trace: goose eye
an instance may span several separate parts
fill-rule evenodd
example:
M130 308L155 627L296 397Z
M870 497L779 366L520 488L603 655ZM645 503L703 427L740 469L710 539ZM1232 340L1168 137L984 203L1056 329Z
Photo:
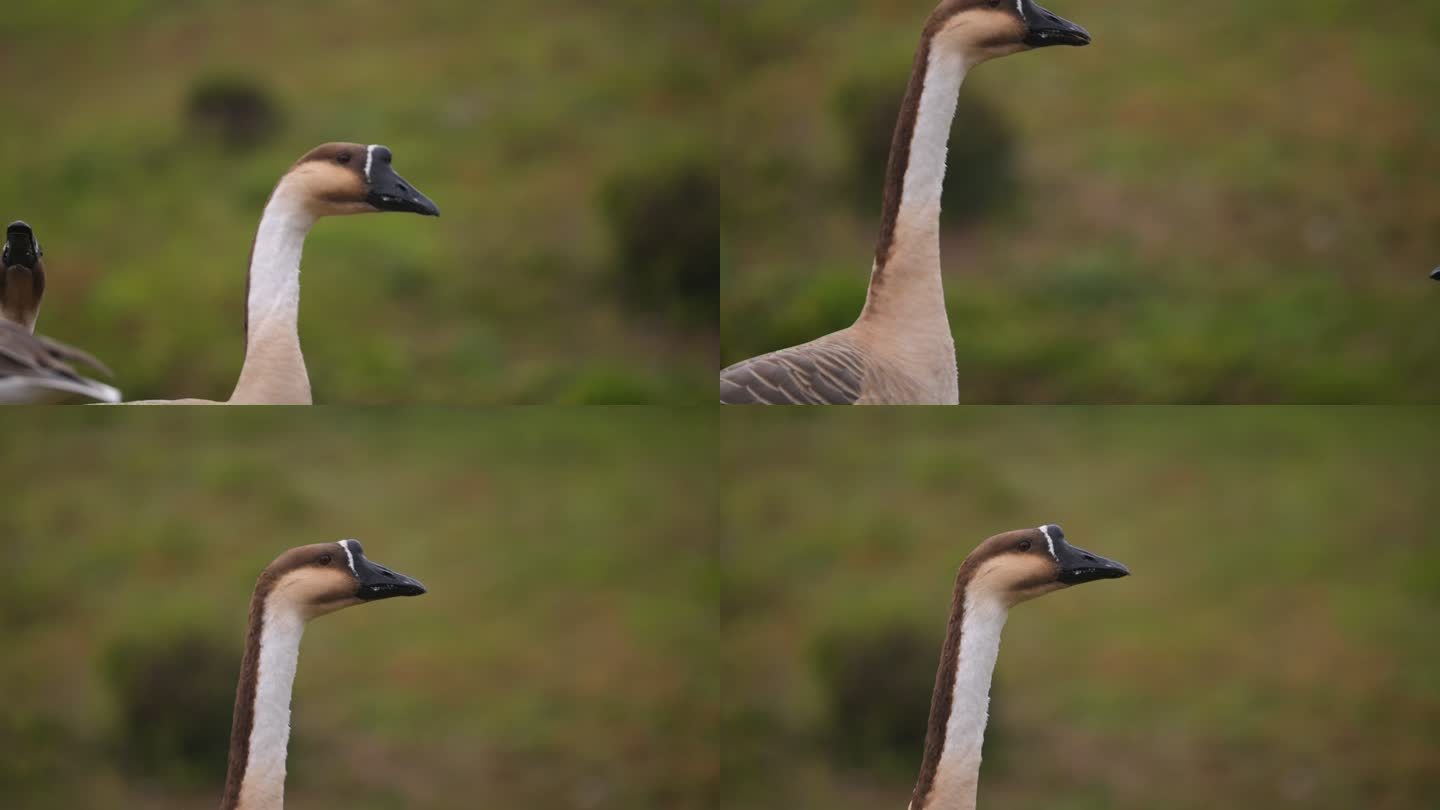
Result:
M318 558L317 563L322 566L328 566L332 561L332 555L327 553L323 554Z
M1031 540L1023 540L1017 546L1018 550L1022 552L1026 552L1030 550L1031 546Z
M337 162L343 165L349 163L351 159L351 155L347 152L348 153L342 153L336 158Z

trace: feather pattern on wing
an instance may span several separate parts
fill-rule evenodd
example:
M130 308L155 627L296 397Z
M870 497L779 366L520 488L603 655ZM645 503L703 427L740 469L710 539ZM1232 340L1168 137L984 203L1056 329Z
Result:
M854 404L862 397L867 371L867 361L862 351L850 342L832 335L818 341L766 354L732 365L721 372L720 383L721 402L727 404Z
M43 401L61 392L78 394L101 401L114 402L120 400L119 392L112 387L81 376L69 363L78 362L111 376L109 369L90 354L46 337L34 335L20 325L0 319L0 402L32 402Z

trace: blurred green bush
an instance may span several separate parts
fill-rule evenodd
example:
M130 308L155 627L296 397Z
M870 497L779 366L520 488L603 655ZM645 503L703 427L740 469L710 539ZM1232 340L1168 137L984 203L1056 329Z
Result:
M819 637L813 645L811 662L823 696L824 714L823 734L836 763L843 766L862 765L901 776L916 771L923 749L939 651L935 638L910 625L898 622L871 626L834 628Z
M719 304L719 251L718 247L719 179L713 162L694 152L652 161L616 173L605 183L598 202L614 243L614 271L623 296L636 308L697 325L713 323Z
M196 631L187 630L159 636L125 638L113 642L103 655L102 670L116 706L117 717L112 744L120 759L136 776L196 786L214 784L223 779L226 770L236 681L240 667L240 652Z
M279 103L270 90L255 78L236 75L213 75L200 78L191 85L185 103L185 117L190 139L201 142L213 142L230 151L240 151L260 146L278 134L283 124L283 117Z

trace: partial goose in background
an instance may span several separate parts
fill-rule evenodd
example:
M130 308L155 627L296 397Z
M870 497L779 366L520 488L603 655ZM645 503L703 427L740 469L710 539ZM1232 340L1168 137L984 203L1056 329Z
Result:
M30 333L34 332L45 290L46 277L40 244L31 227L23 221L16 221L7 226L6 239L0 258L0 317L21 326Z
M910 810L971 810L975 809L983 739L988 716L989 693L1002 631L1010 609L1020 603L1075 584L1127 576L1128 568L1068 544L1059 525L1049 524L1038 528L1007 532L985 540L964 560L957 575L948 628L936 677L921 768L909 806Z
M21 220L7 226L6 240L0 254L0 403L21 404L56 402L77 395L104 402L117 402L122 398L118 389L80 375L70 364L81 363L112 377L110 370L90 354L45 337L33 334L45 288L43 252L32 228Z
M227 776L220 810L279 810L283 809L292 689L298 662L299 647L306 624L312 619L351 606L398 596L414 596L427 592L422 583L367 560L359 541L350 539L295 548L283 553L261 573L251 600L246 645L236 692Z
M1430 279L1440 281L1440 267L1437 267L1430 273Z
M1053 14L1029 0L943 0L925 24L889 155L881 225L866 302L856 324L817 340L743 361L720 372L720 401L731 404L956 404L959 397L955 352L943 295L940 258L940 209L947 143L962 81L971 68L990 59L1039 47L1089 44L1090 36L1084 29Z
M386 212L407 212L436 217L440 211L432 201L401 178L392 167L392 153L386 146L331 142L309 151L281 178L265 207L252 248L247 284L245 357L237 384L227 404L312 404L311 389L298 335L300 261L305 238L319 217ZM130 404L222 404L207 400L147 400Z

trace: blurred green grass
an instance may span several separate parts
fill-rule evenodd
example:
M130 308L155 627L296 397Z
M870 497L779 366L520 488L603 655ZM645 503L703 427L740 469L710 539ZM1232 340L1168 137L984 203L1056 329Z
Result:
M959 355L962 402L1432 402L1440 399L1440 331L1433 328L1437 289L1425 277L1440 259L1440 77L1432 62L1440 41L1440 5L1285 0L1260 6L1240 0L1163 8L1135 0L1071 2L1050 5L1091 29L1094 46L1019 55L976 69L962 90L998 105L1017 132L1023 182L1018 203L981 225L948 231L943 240L949 307ZM929 0L790 0L737 6L721 23L728 63L721 156L726 172L722 213L722 359L727 364L848 325L860 310L878 223L880 188L868 213L850 206L847 140L834 113L834 96L852 76L890 76L896 96L902 93Z
M46 246L51 282L40 330L92 350L114 367L129 397L228 397L241 363L245 259L265 200L284 169L312 146L331 139L382 142L394 148L397 170L441 205L439 221L398 215L325 219L307 241L301 331L317 401L337 403L430 402L698 402L713 399L714 320L688 324L623 306L611 265L617 252L597 207L600 190L616 170L658 152L712 154L707 127L698 118L714 67L710 43L694 20L655 0L455 3L444 0L330 0L318 3L121 0L97 3L64 0L6 6L6 25L17 32L0 52L9 124L0 131L0 191L7 219L29 220ZM183 131L183 103L193 84L215 75L243 77L274 91L287 123L277 138L252 153L230 154L189 141Z
M697 596L714 532L714 423L695 411L489 409L483 416L446 410L317 409L300 414L173 415L33 412L24 424L0 428L8 472L7 507L0 511L0 551L13 575L0 592L0 630L8 648L0 663L0 689L12 697L0 710L0 793L16 808L139 807L162 809L214 805L221 788L122 770L117 710L103 675L107 649L128 638L195 634L240 653L250 592L259 571L286 547L356 536L376 560L424 580L431 592L419 599L362 607L316 621L306 633L297 680L287 808L454 808L460 796L487 807L694 808L715 779L715 756L695 724L712 695L713 614Z
M977 543L996 532L1057 521L1078 546L1127 562L1135 576L1046 597L1012 612L999 658L981 805L1016 810L1278 808L1417 810L1432 807L1440 785L1440 646L1431 618L1440 608L1440 539L1432 513L1440 435L1433 410L1358 408L1093 409L1014 408L721 415L722 557L727 564L715 587L723 605L728 707L717 740L728 808L823 807L842 810L904 805L918 769L929 685L911 722L918 737L900 769L884 759L849 765L835 759L814 653L827 637L883 626L910 628L931 641L931 667L939 653L956 567Z

